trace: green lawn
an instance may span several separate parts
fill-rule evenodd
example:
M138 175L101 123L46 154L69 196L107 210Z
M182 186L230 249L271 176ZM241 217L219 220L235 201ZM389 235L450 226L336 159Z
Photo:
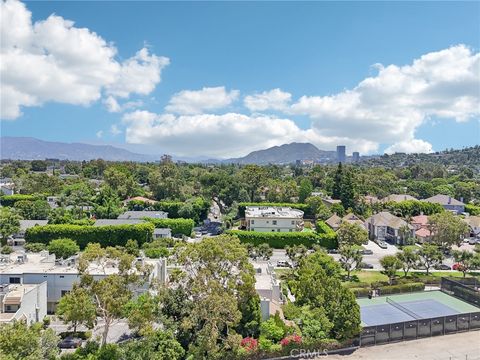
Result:
M379 271L369 271L362 270L358 271L351 272L352 282L361 282L370 283L375 282L388 281L388 276L384 275ZM456 271L448 272L437 272L433 271L435 272L430 272L429 276L437 278L446 277L463 277L463 273ZM426 274L423 272L409 272L408 278L414 280L419 277L426 277ZM476 276L480 281L480 273L476 272L467 274L467 278L468 277ZM404 272L400 270L397 274L399 278L403 278Z

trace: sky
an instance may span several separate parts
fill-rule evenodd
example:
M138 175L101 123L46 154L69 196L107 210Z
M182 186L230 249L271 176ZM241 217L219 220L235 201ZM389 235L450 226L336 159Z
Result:
M405 152L429 152L480 144L480 2L134 2L122 1L88 2L56 1L52 2L1 0L1 27L0 108L2 136L29 136L51 141L99 143L112 144L142 153L168 153L180 156L225 158L245 155L251 151L292 142L309 142L324 150L333 150L339 144L347 145L347 154L357 150L362 154Z

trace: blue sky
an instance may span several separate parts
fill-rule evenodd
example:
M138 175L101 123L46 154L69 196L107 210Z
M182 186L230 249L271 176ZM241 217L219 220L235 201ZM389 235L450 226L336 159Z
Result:
M118 112L109 112L104 103L111 85L98 84L100 96L79 105L57 94L51 97L29 93L30 88L20 90L37 98L33 105L20 102L20 113L1 123L2 136L31 136L46 140L121 144L131 149L146 152L164 151L187 156L233 156L289 141L310 141L320 148L331 149L338 143L346 143L349 151L374 152L393 151L436 151L451 147L458 148L478 144L480 137L478 105L480 84L474 73L460 85L440 79L438 83L469 103L461 107L447 103L449 97L427 101L435 104L413 109L407 107L393 117L388 109L397 109L396 102L373 103L369 101L360 103L361 115L354 105L345 106L352 99L338 99L332 109L325 103L326 97L352 91L367 77L378 77L379 69L374 64L405 66L427 54L442 52L464 43L467 51L456 51L454 55L447 53L439 60L424 66L451 61L440 69L453 69L467 61L466 72L477 69L480 38L480 6L478 2L307 2L301 3L277 2L25 2L27 11L31 11L32 23L45 20L53 13L62 18L74 21L74 28L86 28L118 51L110 60L122 65L145 46L152 55L169 58L169 64L158 67L161 80L144 79L155 83L151 91L129 90L127 96L112 95L118 104L131 103ZM273 90L281 89L279 94L290 94L289 100L283 106L246 107L244 98ZM194 111L176 108L172 112L165 109L174 95L184 91L201 91L180 98L183 107L194 98L201 102ZM49 47L46 30L41 35L45 53L54 55L60 64L77 59ZM226 95L225 101L208 105L209 98L203 88L220 88L213 96ZM403 99L403 90L391 83L392 91L380 96ZM86 75L96 65L92 61L85 69ZM385 81L395 82L397 78L385 74ZM390 125L379 124L384 113ZM369 105L377 109L369 119ZM2 38L12 36L2 28ZM181 129L199 127L190 133ZM394 122L399 121L401 131L395 128ZM304 105L299 104L300 97L306 97ZM423 82L415 75L414 84ZM72 85L64 93L75 90ZM43 95L50 90L41 89Z

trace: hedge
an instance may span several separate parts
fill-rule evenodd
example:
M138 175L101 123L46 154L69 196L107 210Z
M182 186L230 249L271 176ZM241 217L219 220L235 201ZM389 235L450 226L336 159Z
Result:
M371 290L371 288L369 287L367 288L363 287L354 287L349 289L354 293L355 297L359 298L360 297L366 297L370 294Z
M128 210L141 210L148 209L152 208L158 211L162 211L167 212L169 218L179 218L186 217L191 218L198 222L199 221L207 218L208 213L210 208L210 203L201 197L198 197L186 202L174 201L160 201L153 204L148 204L142 201L136 200L130 201L128 204ZM181 214L181 208L187 204L191 204L192 208L192 212L189 216L185 216L185 214Z
M443 212L444 208L440 204L434 203L430 203L425 201L411 200L407 200L396 203L394 202L389 202L385 204L385 208L389 210L390 212L399 214L403 217L417 216L423 213L425 215L430 215Z
M192 219L188 219L180 218L174 219L166 218L168 219L163 219L145 218L144 220L154 224L155 228L167 228L171 229L172 235L182 234L189 237L192 233L194 225L194 221Z
M237 236L242 243L251 243L256 246L263 243L269 244L272 248L281 249L285 248L287 246L300 245L302 244L310 248L316 244L329 249L335 248L337 245L336 236L332 237L331 235L319 234L311 232L263 232L234 230L230 230L225 233Z
M420 282L414 282L416 283L411 283L395 285L385 286L379 288L380 292L380 295L386 295L403 293L410 292L420 291L424 291L425 287L425 284Z
M325 222L321 221L317 221L316 224L316 230L318 234L324 234L332 236L336 234L334 230L328 226Z
M89 243L99 243L103 246L124 246L129 239L136 240L139 245L151 240L153 235L154 226L149 223L141 223L143 224L127 225L93 226L62 224L39 226L32 227L26 230L25 238L26 242L47 244L52 240L60 238L69 238L76 241L82 250Z
M32 195L18 194L14 194L12 195L4 195L0 196L0 204L3 206L10 207L14 206L15 203L19 201L25 201L23 200L33 201L45 198L40 195Z
M305 216L314 216L314 214L312 213L310 205L301 203L270 203L266 202L262 203L248 202L242 202L238 204L238 211L239 217L245 217L245 209L247 206L251 206L274 207L291 207L289 208L297 209L303 211Z
M471 215L473 216L477 216L480 215L480 206L476 206L471 204L466 204L465 207L465 211Z

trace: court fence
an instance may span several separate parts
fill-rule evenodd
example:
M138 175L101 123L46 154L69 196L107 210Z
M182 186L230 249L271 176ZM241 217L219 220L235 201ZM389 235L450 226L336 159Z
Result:
M452 278L442 277L441 282L441 291L452 296L459 298L475 306L480 307L480 285L476 278Z
M434 336L442 335L480 329L480 312L474 312L447 316L422 319L382 325L364 327L360 335L360 346L369 346L401 341L412 340Z

